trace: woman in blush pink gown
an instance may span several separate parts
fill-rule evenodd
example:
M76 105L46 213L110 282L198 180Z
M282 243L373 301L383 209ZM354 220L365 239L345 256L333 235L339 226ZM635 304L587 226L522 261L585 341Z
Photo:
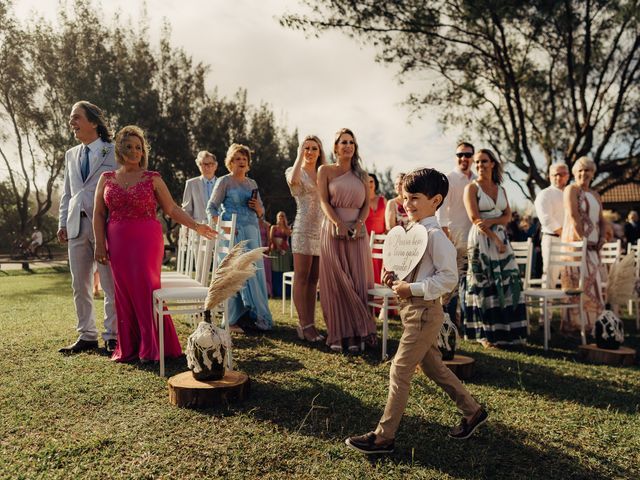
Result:
M117 346L111 359L122 362L128 362L140 359L143 363L159 360L158 332L154 320L152 294L154 290L160 288L160 272L164 248L162 228L156 217L156 207L158 203L166 213L179 223L194 229L208 238L213 238L216 232L207 225L198 223L175 204L165 184L158 173L146 170L148 159L148 147L142 130L134 126L126 126L116 135L115 155L121 166L117 171L103 173L96 190L93 224L96 242L95 260L104 264L110 261L115 288L115 302L118 328ZM164 318L164 349L166 357L177 357L181 355L181 346L171 319Z
M358 354L360 339L371 345L376 344L376 324L367 306L368 289L373 287L373 270L368 237L364 223L369 211L369 199L366 186L368 179L367 173L361 168L357 144L351 129L342 129L337 133L334 148L337 164L320 166L318 173L318 186L322 209L325 215L320 236L320 300L327 328L327 343L332 351L341 352L343 343L347 343L349 352Z

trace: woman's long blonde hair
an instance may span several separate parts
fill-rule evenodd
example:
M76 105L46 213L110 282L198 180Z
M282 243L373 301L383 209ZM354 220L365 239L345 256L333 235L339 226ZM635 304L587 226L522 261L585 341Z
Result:
M336 148L341 135L345 134L349 134L353 139L355 147L354 149L354 153L351 159L351 169L357 177L361 179L366 186L368 182L368 174L363 168L361 163L361 159L359 155L358 143L353 131L348 128L342 128L336 133L334 141L334 154L336 154Z

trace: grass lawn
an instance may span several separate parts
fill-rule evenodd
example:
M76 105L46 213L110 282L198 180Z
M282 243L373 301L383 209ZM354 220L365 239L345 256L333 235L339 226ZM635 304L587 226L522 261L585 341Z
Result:
M200 412L170 406L165 379L158 376L157 367L114 363L100 353L64 357L56 349L75 340L75 320L68 272L0 276L0 479L71 478L195 478L264 479L297 478L320 479L349 478L581 479L640 478L640 367L617 368L576 363L573 347L552 336L551 350L545 354L537 334L528 348L514 351L485 350L464 341L460 349L477 360L476 376L467 385L475 397L489 408L490 421L467 441L449 440L446 431L459 420L454 404L421 373L414 378L409 404L399 431L394 455L371 459L350 450L343 443L345 437L374 429L386 401L389 363L379 363L379 351L357 358L333 354L325 347L310 346L297 340L293 320L282 314L279 301L270 302L277 328L267 336L234 336L236 365L252 378L251 397L245 403ZM632 322L627 320L628 345L639 349L640 339ZM191 329L184 319L176 319L178 332L184 346ZM390 348L394 353L400 333L400 323L392 320ZM185 359L168 363L168 376L186 370ZM101 315L101 301L95 304Z

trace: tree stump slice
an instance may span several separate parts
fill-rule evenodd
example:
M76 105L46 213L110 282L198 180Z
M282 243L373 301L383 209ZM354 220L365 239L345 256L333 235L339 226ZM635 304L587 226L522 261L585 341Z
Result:
M186 408L207 408L220 405L225 405L234 401L242 401L249 396L250 378L244 373L236 371L226 371L224 376L221 380L201 381L195 379L191 371L187 371L174 376L168 379L169 402L176 406Z
M467 380L472 378L474 374L475 368L475 360L471 357L466 356L462 355L455 355L452 360L444 361L443 362L459 379L463 380Z
M589 344L587 345L580 345L578 348L579 355L582 360L589 363L610 365L617 366L630 366L634 364L636 355L636 350L625 346L621 346L616 350L598 348L596 344Z

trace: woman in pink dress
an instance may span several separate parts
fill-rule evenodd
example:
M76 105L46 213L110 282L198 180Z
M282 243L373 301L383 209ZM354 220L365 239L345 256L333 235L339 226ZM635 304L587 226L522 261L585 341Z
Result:
M386 232L385 223L385 218L386 200L383 196L378 194L379 182L375 174L368 173L369 213L365 221L365 226L368 234L374 233L377 234L383 234ZM373 265L374 281L377 285L381 283L382 259L376 258L372 260Z
M321 231L320 252L320 300L327 328L327 343L333 351L341 352L343 343L347 342L349 352L358 353L361 338L369 345L376 344L376 324L367 306L367 290L373 286L373 273L368 236L364 227L364 222L369 212L369 198L366 185L368 174L362 169L355 136L351 130L344 128L337 133L334 144L335 164L321 166L318 171L318 186L322 209L325 215Z
M115 156L121 167L116 171L102 173L96 191L93 224L95 236L95 260L101 264L111 263L115 290L115 299L118 330L117 346L111 359L122 362L130 362L138 359L143 363L159 360L158 334L153 312L152 292L160 287L160 272L164 248L161 223L156 219L156 207L159 203L164 212L179 223L195 230L209 239L215 237L215 231L206 224L197 223L174 202L165 184L158 173L146 170L148 162L148 147L142 130L135 126L127 126L119 131L115 140ZM166 357L177 357L181 355L181 346L171 319L164 317L164 349Z

